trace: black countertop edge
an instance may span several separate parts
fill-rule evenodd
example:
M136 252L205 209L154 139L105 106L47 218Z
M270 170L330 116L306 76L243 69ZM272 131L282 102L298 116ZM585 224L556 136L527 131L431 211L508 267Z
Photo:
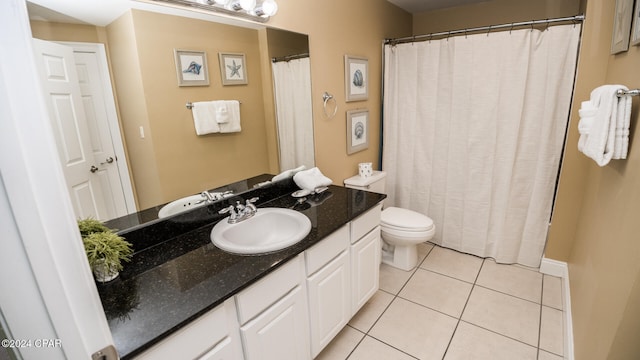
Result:
M333 186L326 192L308 197L306 202L298 204L296 199L290 196L291 192L265 201L260 207L294 208L309 217L312 223L312 230L305 239L285 249L261 255L239 255L228 253L214 246L209 237L212 228L219 219L191 230L184 231L180 235L157 242L135 253L131 264L126 264L121 276L109 283L98 285L98 289L117 350L123 360L130 359L139 354L230 298L317 243L338 229L384 200L385 195Z

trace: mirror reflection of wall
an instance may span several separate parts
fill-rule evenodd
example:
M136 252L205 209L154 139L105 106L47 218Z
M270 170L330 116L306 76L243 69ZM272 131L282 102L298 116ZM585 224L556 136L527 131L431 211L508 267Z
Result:
M66 24L32 19L33 37L51 41L75 41L106 44L116 101L120 132L126 151L126 162L129 166L138 210L149 208L186 196L265 173L276 173L280 172L278 144L288 144L289 140L278 140L274 108L271 69L263 65L282 50L282 39L295 39L293 49L299 53L303 47L308 54L308 36L279 30L260 28L246 28L209 21L132 9L105 27L82 24ZM196 135L191 112L185 107L185 103L210 100L240 100L242 132L225 134ZM210 86L179 87L173 53L175 49L206 51ZM245 53L248 84L222 86L218 55L219 52ZM313 153L312 119L310 114L302 118L308 123L311 140L309 147ZM272 43L281 49L271 51Z

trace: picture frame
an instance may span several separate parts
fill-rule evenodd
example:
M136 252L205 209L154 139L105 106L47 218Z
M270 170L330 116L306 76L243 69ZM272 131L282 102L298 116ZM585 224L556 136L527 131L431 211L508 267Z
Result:
M346 112L347 124L347 154L352 154L367 149L369 144L369 132L368 128L369 112L367 109L359 109L355 110L350 110Z
M634 46L640 46L640 0L636 0L635 7L633 13L632 29L630 39L630 44Z
M174 49L174 54L178 83L179 86L209 86L209 79L206 53L202 51Z
M248 84L245 54L239 53L219 53L219 59L222 82L223 85L244 85Z
M611 54L617 54L628 50L629 44L631 25L634 0L616 0L616 5L614 19L614 23L611 46Z
M346 102L368 100L368 59L350 55L344 55L345 67L345 86Z

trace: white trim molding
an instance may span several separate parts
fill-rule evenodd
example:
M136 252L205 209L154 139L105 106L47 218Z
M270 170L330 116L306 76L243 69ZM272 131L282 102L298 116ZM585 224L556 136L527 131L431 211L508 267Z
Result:
M573 339L572 316L571 308L570 287L568 263L543 257L541 263L539 271L543 274L562 278L563 288L564 324L564 359L570 360L574 360L574 346Z

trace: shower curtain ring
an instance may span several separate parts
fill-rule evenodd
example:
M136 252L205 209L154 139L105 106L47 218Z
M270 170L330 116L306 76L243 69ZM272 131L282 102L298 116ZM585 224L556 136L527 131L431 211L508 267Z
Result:
M488 31L486 35L488 37L492 29L492 25L490 25Z
M514 23L511 23L510 30L509 29L509 34L511 34L514 27Z

